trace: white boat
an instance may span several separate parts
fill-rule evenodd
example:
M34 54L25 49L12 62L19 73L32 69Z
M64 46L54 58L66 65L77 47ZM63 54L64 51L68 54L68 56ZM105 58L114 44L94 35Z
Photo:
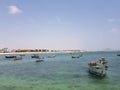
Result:
M45 60L41 59L37 59L36 62L43 62Z
M42 58L37 58L36 62L43 62L44 61L44 57Z
M22 56L18 55L13 59L16 60L22 60Z
M52 56L48 56L48 58L55 58L57 56L54 55L50 55Z
M92 62L88 63L89 67L89 73L100 77L104 77L106 75L106 71L108 67L107 67L106 63L107 63L105 59L102 58L99 62Z

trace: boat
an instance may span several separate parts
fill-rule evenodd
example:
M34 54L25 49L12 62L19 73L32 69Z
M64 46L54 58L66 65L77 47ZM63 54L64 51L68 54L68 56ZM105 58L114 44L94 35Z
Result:
M31 58L38 58L40 57L36 54L35 53L32 57L31 55Z
M54 55L50 55L52 56L48 56L48 58L55 58L57 56Z
M80 58L80 56L72 56L72 58Z
M22 56L18 55L13 59L16 60L22 60Z
M105 58L102 58L98 61L100 62L92 62L88 63L89 69L89 73L96 76L103 77L107 74L106 73L108 66L105 64L107 64L107 60L106 62Z
M11 56L5 56L5 58L13 58L17 57L13 55Z
M20 54L20 56L25 56L25 54Z
M79 55L75 55L71 57L73 58L79 58L83 56L83 54Z
M43 58L39 58L35 61L38 62L43 62L44 60L44 56Z
M120 54L117 54L117 56L120 56Z

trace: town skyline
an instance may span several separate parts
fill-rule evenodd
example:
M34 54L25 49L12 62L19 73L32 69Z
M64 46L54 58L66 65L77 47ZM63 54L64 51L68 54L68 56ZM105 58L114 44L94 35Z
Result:
M38 48L34 49L14 49L4 48L0 48L0 53L15 53L28 52L69 52L67 53L74 52L102 52L106 51L104 52L108 51L106 52L111 51L120 51L120 50L113 50L108 48L103 50L97 51L99 50L95 51L84 50L78 49L68 49L70 50L66 49L61 49L63 50L58 49L54 50L56 49L50 49L52 50L48 49L43 48L45 49Z

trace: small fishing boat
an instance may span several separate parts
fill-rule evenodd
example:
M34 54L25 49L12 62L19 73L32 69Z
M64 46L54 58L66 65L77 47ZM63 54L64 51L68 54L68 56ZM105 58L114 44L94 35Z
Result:
M25 56L25 54L20 54L20 56Z
M11 56L10 54L9 56L5 56L5 58L14 58L17 57L13 55Z
M44 56L43 58L39 58L35 61L38 62L43 62L44 60Z
M117 54L117 56L120 56L120 54Z
M72 56L72 58L80 58L80 56Z
M89 67L89 73L93 75L99 76L100 77L104 77L106 75L106 71L108 67L106 64L107 63L105 59L106 58L102 58L98 61L100 62L92 62L88 63Z
M48 56L48 58L55 58L57 56L54 55L50 55L52 56Z
M32 57L31 55L31 58L38 58L40 57L36 54L35 53Z
M83 56L82 54L80 55L75 55L71 57L73 58L79 58Z
M43 62L45 60L43 59L37 59L36 62Z

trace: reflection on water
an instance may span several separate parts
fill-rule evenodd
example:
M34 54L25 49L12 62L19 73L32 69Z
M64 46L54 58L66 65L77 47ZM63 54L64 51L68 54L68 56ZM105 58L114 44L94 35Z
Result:
M103 89L107 90L111 90L115 89L116 90L120 90L119 86L120 84L120 71L119 73L120 65L120 57L119 57L115 55L119 52L84 52L82 57L74 59L71 58L71 54L67 53L47 53L39 54L40 57L44 57L46 61L42 62L35 62L36 59L31 58L31 54L28 54L24 56L22 60L15 61L12 59L5 59L3 54L0 57L0 90L103 90ZM100 78L92 76L88 73L88 67L87 65L89 61L96 61L101 57L105 57L108 61L108 65L109 67L107 72L107 76L103 78ZM47 57L51 55L55 55L57 57L53 58L49 58ZM77 55L82 54L80 53L76 53Z

